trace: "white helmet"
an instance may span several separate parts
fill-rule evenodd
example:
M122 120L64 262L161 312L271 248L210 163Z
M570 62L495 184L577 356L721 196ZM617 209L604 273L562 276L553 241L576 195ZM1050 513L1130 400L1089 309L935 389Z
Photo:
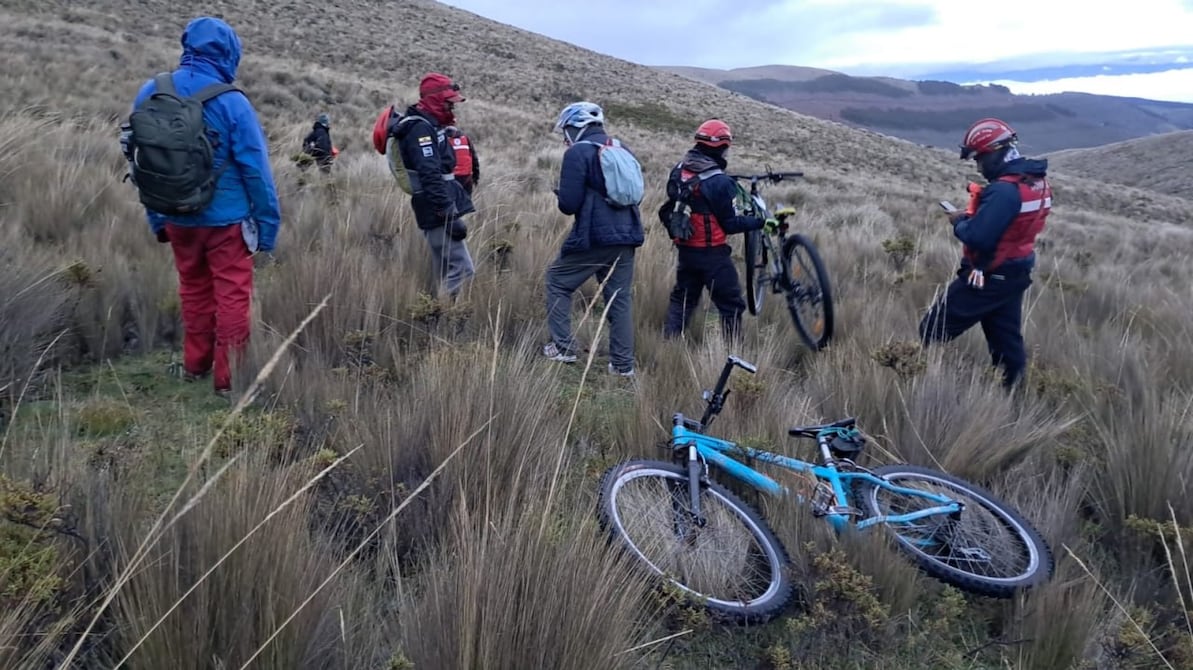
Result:
M603 111L599 105L591 102L582 101L570 104L561 111L554 126L554 132L560 132L566 127L584 128L594 123L603 125L604 121Z

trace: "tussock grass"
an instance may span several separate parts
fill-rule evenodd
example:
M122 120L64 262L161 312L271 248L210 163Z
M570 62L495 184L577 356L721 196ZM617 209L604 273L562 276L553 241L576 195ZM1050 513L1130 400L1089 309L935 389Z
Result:
M422 0L306 7L253 1L217 7L245 39L241 76L267 128L284 212L277 264L257 271L253 342L236 385L245 389L268 363L269 379L217 442L229 409L166 373L182 341L169 249L153 241L124 174L115 129L142 78L174 64L184 16L162 3L10 2L1 10L0 203L0 417L4 422L0 464L0 666L59 667L74 649L73 667L208 667L468 667L1081 667L1179 666L1189 645L1187 545L1193 520L1187 493L1193 290L1185 279L1193 208L1187 201L1062 174L1025 311L1032 366L1022 394L1001 394L980 333L922 352L914 342L918 318L950 275L958 253L934 201L960 195L969 167L923 148L794 114L680 77L595 55ZM873 440L864 464L904 461L936 466L986 485L1022 509L1058 551L1056 581L1021 598L995 604L955 593L914 570L880 535L835 538L794 503L746 497L762 507L790 551L802 598L782 620L754 629L722 628L649 587L604 545L590 509L599 473L622 457L660 457L671 412L695 413L729 352L759 364L758 376L735 373L728 407L713 429L734 440L812 458L812 447L786 437L789 425L856 415ZM725 343L708 301L682 342L661 339L675 255L655 218L666 171L688 145L686 125L716 115L736 130L731 170L804 169L808 179L765 191L769 201L795 205L794 227L817 242L835 285L839 336L825 353L806 353L774 299L760 318L747 316L741 343ZM547 128L560 106L582 96L607 105L610 129L633 147L647 172L646 243L639 251L633 286L639 379L608 378L597 287L578 291L575 323L593 365L555 366L542 360L545 271L568 230L551 194L563 148ZM455 303L438 295L409 205L366 140L379 106L412 101L418 77L428 68L449 72L471 98L458 111L485 161L468 242L479 272ZM330 110L340 157L331 176L305 174L288 161L315 112ZM473 48L439 53L434 41L395 42L381 24L469 34ZM199 498L159 534L150 532L175 491ZM145 539L148 559L121 581Z

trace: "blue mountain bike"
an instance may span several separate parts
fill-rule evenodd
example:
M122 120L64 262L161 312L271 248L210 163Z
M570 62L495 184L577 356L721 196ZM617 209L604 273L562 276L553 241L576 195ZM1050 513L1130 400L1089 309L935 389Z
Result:
M894 534L898 546L925 573L968 592L1004 598L1050 579L1055 566L1051 551L1036 529L1013 508L987 490L943 472L912 465L886 465L869 470L854 462L866 443L853 417L826 424L790 428L789 435L817 441L822 461L816 464L758 449L746 448L704 433L723 408L729 391L725 388L734 366L755 373L756 366L730 355L713 390L703 392L707 407L699 421L675 413L670 444L675 463L633 459L610 468L601 479L598 514L604 527L654 575L700 601L714 614L744 622L761 623L780 614L794 594L786 550L761 515L709 476L709 464L758 490L775 495L793 494L839 531L882 525ZM731 456L776 465L791 485L784 485Z

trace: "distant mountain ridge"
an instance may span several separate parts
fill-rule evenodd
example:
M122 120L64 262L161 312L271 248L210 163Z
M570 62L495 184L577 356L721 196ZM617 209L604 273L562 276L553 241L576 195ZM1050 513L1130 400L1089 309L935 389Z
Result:
M891 77L854 76L825 69L779 65L769 65L728 70L674 66L658 68L785 108L931 146L953 149L967 125L981 116L998 116L1017 128L1025 152L1038 153L1098 146L1164 133L1193 129L1193 104L1081 93L1062 93L1046 95L1015 95L1001 85L963 85L941 79L910 80Z
M1193 199L1193 178L1190 174L1188 157L1193 153L1193 131L1179 131L1091 148L1066 150L1047 155L1051 171L1062 173Z

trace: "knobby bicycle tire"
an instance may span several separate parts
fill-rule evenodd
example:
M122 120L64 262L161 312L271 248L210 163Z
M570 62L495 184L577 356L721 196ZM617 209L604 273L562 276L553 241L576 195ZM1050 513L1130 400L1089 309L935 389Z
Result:
M810 349L817 352L827 346L834 334L834 313L831 286L826 268L813 242L802 235L794 234L783 241L782 253L789 272L786 299L787 307L799 336ZM818 301L821 307L820 324L806 324L798 306L809 300ZM816 286L811 288L803 264L795 262L795 251L802 246L811 262Z
M741 623L761 623L771 620L781 613L793 596L794 588L788 570L789 560L785 549L768 525L755 510L721 485L703 478L700 483L702 505L719 501L748 532L761 551L769 572L763 593L754 599L733 599L707 594L687 583L692 577L691 573L684 577L671 575L648 558L636 539L627 530L626 525L631 521L619 508L619 498L626 484L634 480L647 478L660 480L671 497L672 509L669 524L673 533L677 514L676 503L686 503L688 492L688 471L677 465L653 460L630 460L612 467L601 478L598 517L610 536L660 580L664 580L699 601L714 615ZM708 526L697 531L705 534L700 537L692 536L681 541L699 542L708 536Z
M902 478L938 483L964 494L1002 522L1023 546L1020 558L1026 559L1027 565L1023 574L1007 578L997 578L972 572L952 565L898 533L895 525L886 525L895 535L899 549L914 561L921 570L934 577L968 592L994 597L1007 598L1022 590L1050 580L1054 570L1054 559L1050 548L1037 531L1016 509L987 490L957 477L929 468L911 465L889 465L874 468L874 474L893 480ZM873 516L882 514L877 501L879 487L862 483L860 495L866 513ZM975 513L968 509L961 514Z
M765 294L770 287L768 250L763 238L764 233L760 230L754 230L745 233L744 249L745 265L745 287L747 307L751 315L761 315Z

